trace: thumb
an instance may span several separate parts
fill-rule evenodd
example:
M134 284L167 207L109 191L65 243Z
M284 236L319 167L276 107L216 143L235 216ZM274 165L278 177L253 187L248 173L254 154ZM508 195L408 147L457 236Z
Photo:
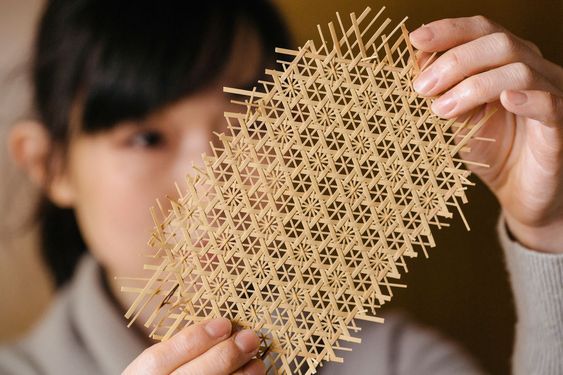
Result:
M558 127L563 126L563 98L552 93L544 91L532 90L523 90L519 91L513 90L506 90L501 93L500 99L503 106L508 111L517 115L530 118L541 122L546 125Z

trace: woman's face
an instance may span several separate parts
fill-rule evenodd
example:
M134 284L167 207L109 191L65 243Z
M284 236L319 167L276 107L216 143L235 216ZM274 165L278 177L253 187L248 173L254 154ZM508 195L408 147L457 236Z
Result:
M82 233L89 250L104 268L114 292L118 290L118 285L112 285L114 276L139 276L146 259L147 242L154 227L149 208L156 205L156 198L164 203L167 196L177 196L175 182L182 188L186 174L190 172L192 163L198 164L202 154L210 150L209 142L213 140L212 132L225 130L226 124L223 112L241 110L239 106L234 107L222 91L223 85L242 87L255 82L256 78L264 70L260 65L262 51L257 37L249 33L242 33L235 41L235 51L222 79L215 84L157 112L140 122L125 122L117 125L111 130L93 135L80 135L70 143L62 178L57 178L58 190L65 190L66 205L73 207Z
M165 204L167 196L177 196L175 182L181 187L185 177L191 170L191 163L200 161L202 153L208 152L212 131L224 131L225 121L223 114L229 104L221 93L211 89L196 94L152 115L140 123L125 122L108 131L95 135L80 136L71 143L67 159L65 183L83 236L90 251L104 266L110 276L133 276L142 269L141 264L146 261L140 254L145 250L147 241L154 225L148 208L156 205L156 198Z

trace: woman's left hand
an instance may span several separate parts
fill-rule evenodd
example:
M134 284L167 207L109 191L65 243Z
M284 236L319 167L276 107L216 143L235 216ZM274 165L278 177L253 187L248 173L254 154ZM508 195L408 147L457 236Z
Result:
M421 27L410 34L411 43L421 51L423 60L434 52L443 52L414 82L414 89L425 96L441 96L434 101L432 108L437 115L446 118L456 118L479 106L483 112L496 105L499 109L476 135L493 139L497 142L471 141L471 151L461 155L467 160L488 164L490 168L471 166L472 170L489 186L500 202L508 225L513 235L524 245L534 250L548 252L563 252L563 68L543 58L538 48L530 42L517 37L498 25L481 16L440 20Z

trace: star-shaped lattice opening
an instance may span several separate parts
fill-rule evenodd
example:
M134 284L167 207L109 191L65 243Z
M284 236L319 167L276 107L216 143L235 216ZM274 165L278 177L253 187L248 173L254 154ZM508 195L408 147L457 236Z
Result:
M134 321L144 309L152 312L145 324L153 329L151 337L164 340L185 326L219 315L259 332L262 341L260 353L272 373L310 374L325 361L342 362L341 351L349 349L348 343L358 343L356 319L383 322L377 314L379 307L392 299L402 273L406 272L406 260L435 246L431 228L446 226L446 220L465 203L469 173L456 156L489 116L472 125L436 117L429 108L431 100L418 96L412 89L412 79L420 71L404 25L405 19L385 36L390 20L377 22L383 10L371 19L369 7L358 17L351 15L348 29L337 14L338 24L329 23L327 39L320 28L320 46L311 40L297 50L277 49L284 57L282 69L266 71L270 78L252 91L227 88L227 92L238 95L242 113L225 113L229 129L218 137L220 146L213 146L211 155L203 156L203 166L187 177L187 185L169 211L161 209L163 220L155 216L156 228L151 238L153 264L146 266L153 276L123 290L138 294L126 316Z

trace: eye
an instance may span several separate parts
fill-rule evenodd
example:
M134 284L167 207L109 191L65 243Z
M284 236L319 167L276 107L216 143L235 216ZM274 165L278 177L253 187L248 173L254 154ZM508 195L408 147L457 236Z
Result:
M164 144L164 136L161 132L150 130L143 130L145 131L140 131L133 135L128 143L133 147L144 148L158 148Z

